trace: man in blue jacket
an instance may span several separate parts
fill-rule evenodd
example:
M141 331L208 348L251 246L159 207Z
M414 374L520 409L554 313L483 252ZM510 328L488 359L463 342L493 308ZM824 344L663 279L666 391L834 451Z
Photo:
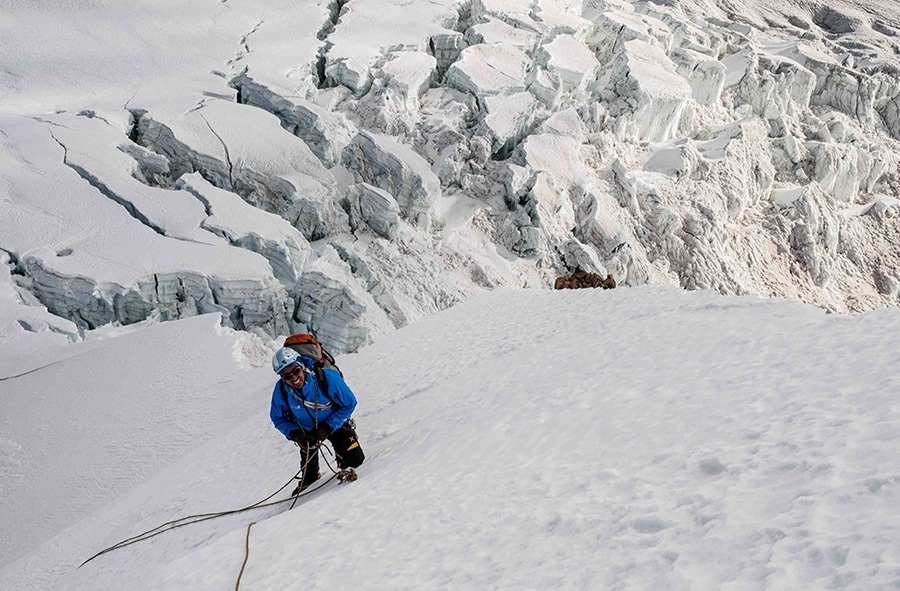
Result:
M320 478L318 448L326 439L332 444L339 469L355 468L361 465L365 457L357 438L351 418L357 404L356 398L338 371L326 368L321 370L327 384L324 390L314 370L314 360L300 355L292 348L281 348L273 358L273 370L281 376L274 389L271 404L270 417L275 427L300 448L302 472L302 479L293 494L297 494Z

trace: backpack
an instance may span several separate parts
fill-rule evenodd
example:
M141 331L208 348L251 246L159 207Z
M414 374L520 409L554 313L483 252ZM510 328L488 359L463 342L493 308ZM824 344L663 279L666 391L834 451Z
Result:
M335 359L312 335L301 333L289 336L284 341L283 346L294 350L300 355L313 360L314 364L313 370L320 388L320 391L330 403L334 404L334 400L329 396L327 378L323 369L332 369L337 371L343 378L343 374L336 364ZM297 422L290 408L287 392L282 381L280 389L284 402L284 406L289 417L292 422Z
M283 346L293 349L299 354L313 360L315 364L315 368L317 372L317 378L321 370L327 368L337 370L343 378L343 374L337 366L335 362L335 358L326 350L322 346L311 334L293 334L285 339Z

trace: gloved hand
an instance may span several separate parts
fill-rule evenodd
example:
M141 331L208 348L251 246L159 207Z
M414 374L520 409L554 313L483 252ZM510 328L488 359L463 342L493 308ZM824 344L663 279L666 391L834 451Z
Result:
M332 432L332 429L323 423L318 426L314 433L314 435L317 441L325 441Z
M311 433L308 433L300 429L290 431L289 439L299 445L301 445L315 442L315 440Z

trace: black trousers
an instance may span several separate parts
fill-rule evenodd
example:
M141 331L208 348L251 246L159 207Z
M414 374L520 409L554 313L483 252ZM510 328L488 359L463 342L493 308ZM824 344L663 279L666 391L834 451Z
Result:
M338 469L355 468L363 463L365 456L359 442L355 431L348 421L328 437L336 456L337 465ZM308 486L317 480L320 475L317 445L305 443L299 445L303 471L301 485Z

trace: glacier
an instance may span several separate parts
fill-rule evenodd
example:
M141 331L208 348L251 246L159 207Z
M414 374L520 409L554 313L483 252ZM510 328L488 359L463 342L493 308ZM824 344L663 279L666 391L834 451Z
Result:
M442 0L413 6L398 0L336 0L330 3L248 2L180 9L171 0L103 14L89 4L45 13L43 20L22 5L7 9L34 34L3 24L13 44L2 47L7 105L0 110L3 152L0 174L0 247L17 290L29 291L28 302L76 325L75 338L99 326L220 312L226 326L249 331L266 342L288 332L315 331L336 351L353 351L389 331L494 287L551 286L555 277L578 269L612 274L620 287L656 283L735 294L794 297L836 312L859 312L897 303L900 261L897 207L900 106L899 11L840 1L825 12L758 0L739 11L711 2L660 3L622 0ZM96 65L89 71L47 61L54 34L68 40ZM189 37L155 26L177 13L192 23ZM89 47L85 40L102 33L108 37L108 52ZM123 34L133 30L148 50L139 53ZM44 238L23 229L46 227Z

